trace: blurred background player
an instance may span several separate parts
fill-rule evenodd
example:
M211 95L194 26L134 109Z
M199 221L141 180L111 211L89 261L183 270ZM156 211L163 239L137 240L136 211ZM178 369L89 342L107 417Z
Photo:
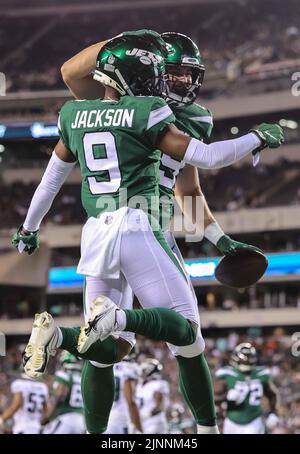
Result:
M191 434L195 433L195 424L194 420L190 416L186 414L186 410L182 403L178 402L170 406L168 414L169 430L169 434Z
M49 400L45 414L45 420L51 420L43 429L43 434L81 434L85 432L85 426L83 412L83 404L81 390L81 378L82 362L73 355L67 352L63 352L60 357L60 368L55 373Z
M267 425L271 428L275 425L278 420L275 414L277 401L277 391L271 380L269 368L257 365L257 353L255 348L249 343L240 343L234 350L231 356L230 362L230 366L224 367L216 371L216 380L217 378L216 390L217 400L221 394L226 395L227 413L224 421L223 434L264 434L266 430L263 417L262 400L264 396L269 399L270 413L266 421Z
M143 433L139 411L136 399L136 388L139 377L139 368L135 361L136 359L135 347L124 360L114 365L114 371L115 389L114 402L110 414L106 434L118 434L139 433Z
M13 434L36 434L40 433L41 427L41 422L43 414L46 410L48 397L48 386L44 383L38 381L30 380L25 374L21 374L20 378L18 378L11 383L11 388L12 400L10 404L0 416L0 427L8 420L13 419Z
M167 417L167 413L170 403L170 386L166 380L162 377L161 372L163 368L162 364L157 359L148 358L143 361L140 366L140 371L141 377L137 387L136 395L142 423L143 431L146 434L164 434L169 433L169 427Z

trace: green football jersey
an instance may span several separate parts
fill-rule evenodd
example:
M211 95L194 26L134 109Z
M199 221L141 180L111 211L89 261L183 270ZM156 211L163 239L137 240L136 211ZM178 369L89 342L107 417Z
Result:
M60 415L74 412L79 413L83 413L83 403L81 391L81 375L80 371L67 371L61 370L56 372L54 378L53 386L54 394L58 384L62 383L68 387L68 392L63 402L60 402L53 417L53 419Z
M249 423L258 417L262 415L262 409L261 404L264 393L264 387L270 380L270 369L263 367L257 367L252 370L250 374L246 374L233 367L228 366L220 369L216 373L216 378L225 381L227 386L227 417L234 423L243 425ZM230 399L230 390L238 391L239 397L236 401Z
M106 211L114 211L123 206L130 206L134 208L141 208L148 212L150 205L154 216L158 218L159 200L159 167L161 153L156 148L159 137L165 127L176 120L172 112L163 99L156 97L140 97L122 96L119 101L107 100L96 100L68 101L61 109L58 125L61 138L66 147L71 151L79 162L82 179L82 203L88 215L95 217Z
M213 120L211 111L195 103L190 105L173 108L173 113L175 114L176 120L175 124L179 130L199 140L206 140L210 138L213 126ZM160 170L160 181L159 185L160 197L160 214L164 213L163 227L168 229L168 225L174 213L174 189L176 181L176 178L182 168L184 167L185 163L163 154L161 157Z

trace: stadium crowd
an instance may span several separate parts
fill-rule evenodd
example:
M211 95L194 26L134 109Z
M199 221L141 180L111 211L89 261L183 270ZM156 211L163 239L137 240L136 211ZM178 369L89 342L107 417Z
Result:
M174 30L189 34L198 44L202 51L209 78L221 73L230 81L241 78L245 73L256 79L267 78L260 70L264 64L295 60L299 59L300 44L299 35L299 7L297 0L287 0L283 3L278 0L267 0L263 2L256 0L240 0L221 3L219 7L210 3L195 5L177 5L149 8L146 15L144 9L132 8L123 15L123 11L98 11L91 13L46 15L40 17L35 15L24 18L3 16L0 20L0 47L3 69L7 77L7 91L12 92L20 90L49 90L63 87L59 71L60 65L69 57L87 45L115 35L126 29L154 28L159 31ZM286 76L290 73L288 68L282 72ZM11 35L12 21L14 31ZM222 34L215 32L222 29ZM34 59L34 69L31 63Z
M211 209L216 212L221 211L235 211L242 208L257 208L273 206L300 205L300 189L299 180L300 162L281 159L272 164L266 165L262 163L257 167L247 164L237 167L233 166L214 171L200 171L200 177L203 191L209 203ZM0 229L16 227L22 222L37 184L28 182L16 181L10 184L5 182L0 179L0 190L1 194L0 205L1 216L0 221ZM65 184L55 201L45 221L60 225L81 224L86 217L80 203L80 186L75 184ZM190 252L185 255L190 256Z

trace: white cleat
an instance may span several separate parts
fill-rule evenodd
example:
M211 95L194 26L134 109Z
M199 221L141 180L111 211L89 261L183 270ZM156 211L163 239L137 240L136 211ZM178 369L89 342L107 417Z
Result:
M116 329L116 312L118 309L117 305L111 301L108 297L101 295L92 302L91 314L89 319L85 326L81 328L78 340L77 347L78 352L85 353L90 348L92 344L99 340L103 341L113 333Z
M23 364L24 370L27 376L33 379L39 379L45 372L50 356L54 356L56 352L55 345L57 338L57 331L55 323L51 315L45 311L39 314L36 314L30 338L23 354Z

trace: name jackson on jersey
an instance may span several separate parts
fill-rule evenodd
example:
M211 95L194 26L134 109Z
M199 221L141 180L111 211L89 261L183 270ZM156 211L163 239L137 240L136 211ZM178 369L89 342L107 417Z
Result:
M91 110L85 110L77 112L74 120L71 125L71 129L90 128L113 127L123 127L132 128L133 118L135 111L134 109L97 109L99 110L93 109Z

